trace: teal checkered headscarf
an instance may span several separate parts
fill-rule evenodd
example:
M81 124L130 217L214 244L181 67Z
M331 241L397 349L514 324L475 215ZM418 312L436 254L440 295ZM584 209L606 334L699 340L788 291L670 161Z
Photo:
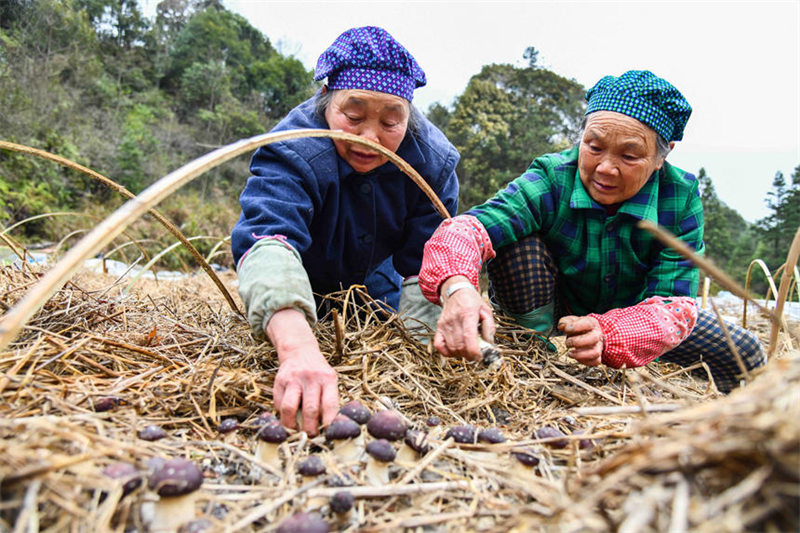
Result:
M648 71L637 71L631 70L618 77L604 76L586 95L588 106L586 115L595 111L605 110L621 113L636 119L652 128L668 142L682 140L685 126L692 112L691 106L679 91L670 83Z

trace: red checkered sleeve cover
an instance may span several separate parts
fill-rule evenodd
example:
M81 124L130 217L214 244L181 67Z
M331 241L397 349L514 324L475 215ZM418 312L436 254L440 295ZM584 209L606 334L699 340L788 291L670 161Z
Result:
M602 314L589 314L599 321L604 337L603 363L615 368L644 366L680 344L691 332L697 320L698 311L695 299L688 297L666 297L653 296L634 306L612 310Z
M420 287L425 298L434 303L439 304L439 287L447 279L456 275L465 275L477 290L479 286L479 273L484 262L496 256L487 231L477 218L469 215L461 215L442 222L425 245L419 280Z

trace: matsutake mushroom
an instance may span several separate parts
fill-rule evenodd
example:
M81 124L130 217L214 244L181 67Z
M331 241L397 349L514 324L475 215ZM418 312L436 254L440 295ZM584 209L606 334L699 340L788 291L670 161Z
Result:
M563 437L567 437L562 431L555 427L551 426L544 426L534 431L533 438L547 440L541 444L543 444L552 448L562 449L568 446L569 440Z
M341 414L336 416L329 426L326 428L325 435L326 440L330 441L333 447L333 454L340 460L344 462L349 462L357 460L363 453L364 445L364 441L359 424L354 420Z
M124 462L116 462L107 466L102 470L102 474L106 477L110 479L115 483L121 484L122 491L121 498L123 498L141 486L143 477L140 471L132 464ZM106 495L108 491L101 491L101 500L105 499Z
M367 424L367 429L368 433L377 439L384 439L390 441L396 441L402 439L405 435L407 427L402 417L396 411L390 410L385 410L374 413Z
M142 516L145 521L149 518L150 531L157 532L174 532L183 524L195 519L195 503L197 495L197 489L201 486L203 479L203 473L193 462L180 458L175 458L158 463L150 475L148 481L148 488L157 494L158 498L152 509L152 517Z
M354 495L349 491L343 490L335 493L329 500L329 506L332 513L334 513L340 525L344 525L350 521L354 504Z
M340 408L339 413L346 416L361 425L366 424L370 419L372 415L368 408L366 408L359 400L354 400L349 402Z
M389 483L389 464L394 461L396 455L396 451L391 442L385 439L379 439L371 441L367 444L366 449L368 455L365 473L366 482L371 485L376 486L384 485Z
M256 450L256 456L258 460L280 471L282 468L282 464L279 449L280 446L289 436L286 430L278 420L274 420L264 425L257 433L258 444Z
M445 435L445 439L449 438L453 438L456 443L469 444L474 444L476 440L476 435L477 431L474 425L464 425L462 426L455 426L449 429Z
M298 463L296 468L298 472L302 477L304 485L305 484L313 481L326 472L326 468L321 458L317 455L311 455ZM308 507L313 509L320 507L326 503L326 500L323 496L318 498L310 498L307 502Z
M164 429L157 425L147 425L138 432L138 437L143 440L150 441L154 441L159 440L165 438L167 434Z
M406 466L412 464L418 460L420 455L426 454L431 449L427 442L427 434L419 430L408 429L406 433L404 440L396 459L396 463Z

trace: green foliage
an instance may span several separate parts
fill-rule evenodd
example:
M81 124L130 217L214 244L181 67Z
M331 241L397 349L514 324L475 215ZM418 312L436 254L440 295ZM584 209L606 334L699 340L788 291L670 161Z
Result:
M459 150L462 156L458 170L461 186L460 207L465 209L488 198L508 182L523 173L533 159L543 154L566 148L575 140L585 108L583 102L584 88L573 80L569 80L537 65L538 52L530 46L525 55L529 66L521 68L505 64L494 64L483 67L480 73L473 76L465 90L457 99L451 113L439 105L431 107L428 117L441 128Z

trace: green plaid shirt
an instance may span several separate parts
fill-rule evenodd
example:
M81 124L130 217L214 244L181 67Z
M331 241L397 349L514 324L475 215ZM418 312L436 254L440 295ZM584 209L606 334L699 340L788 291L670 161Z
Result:
M639 220L647 220L660 224L698 252L703 253L703 213L696 177L667 163L652 176L635 196L623 203L614 215L608 215L604 207L592 200L580 180L578 169L578 146L560 153L545 155L535 160L526 172L486 202L469 210L486 228L495 250L537 232L547 245L559 271L559 288L571 312L580 315L634 305L650 296L696 296L699 280L698 268L673 250L666 248L646 231L635 228Z

